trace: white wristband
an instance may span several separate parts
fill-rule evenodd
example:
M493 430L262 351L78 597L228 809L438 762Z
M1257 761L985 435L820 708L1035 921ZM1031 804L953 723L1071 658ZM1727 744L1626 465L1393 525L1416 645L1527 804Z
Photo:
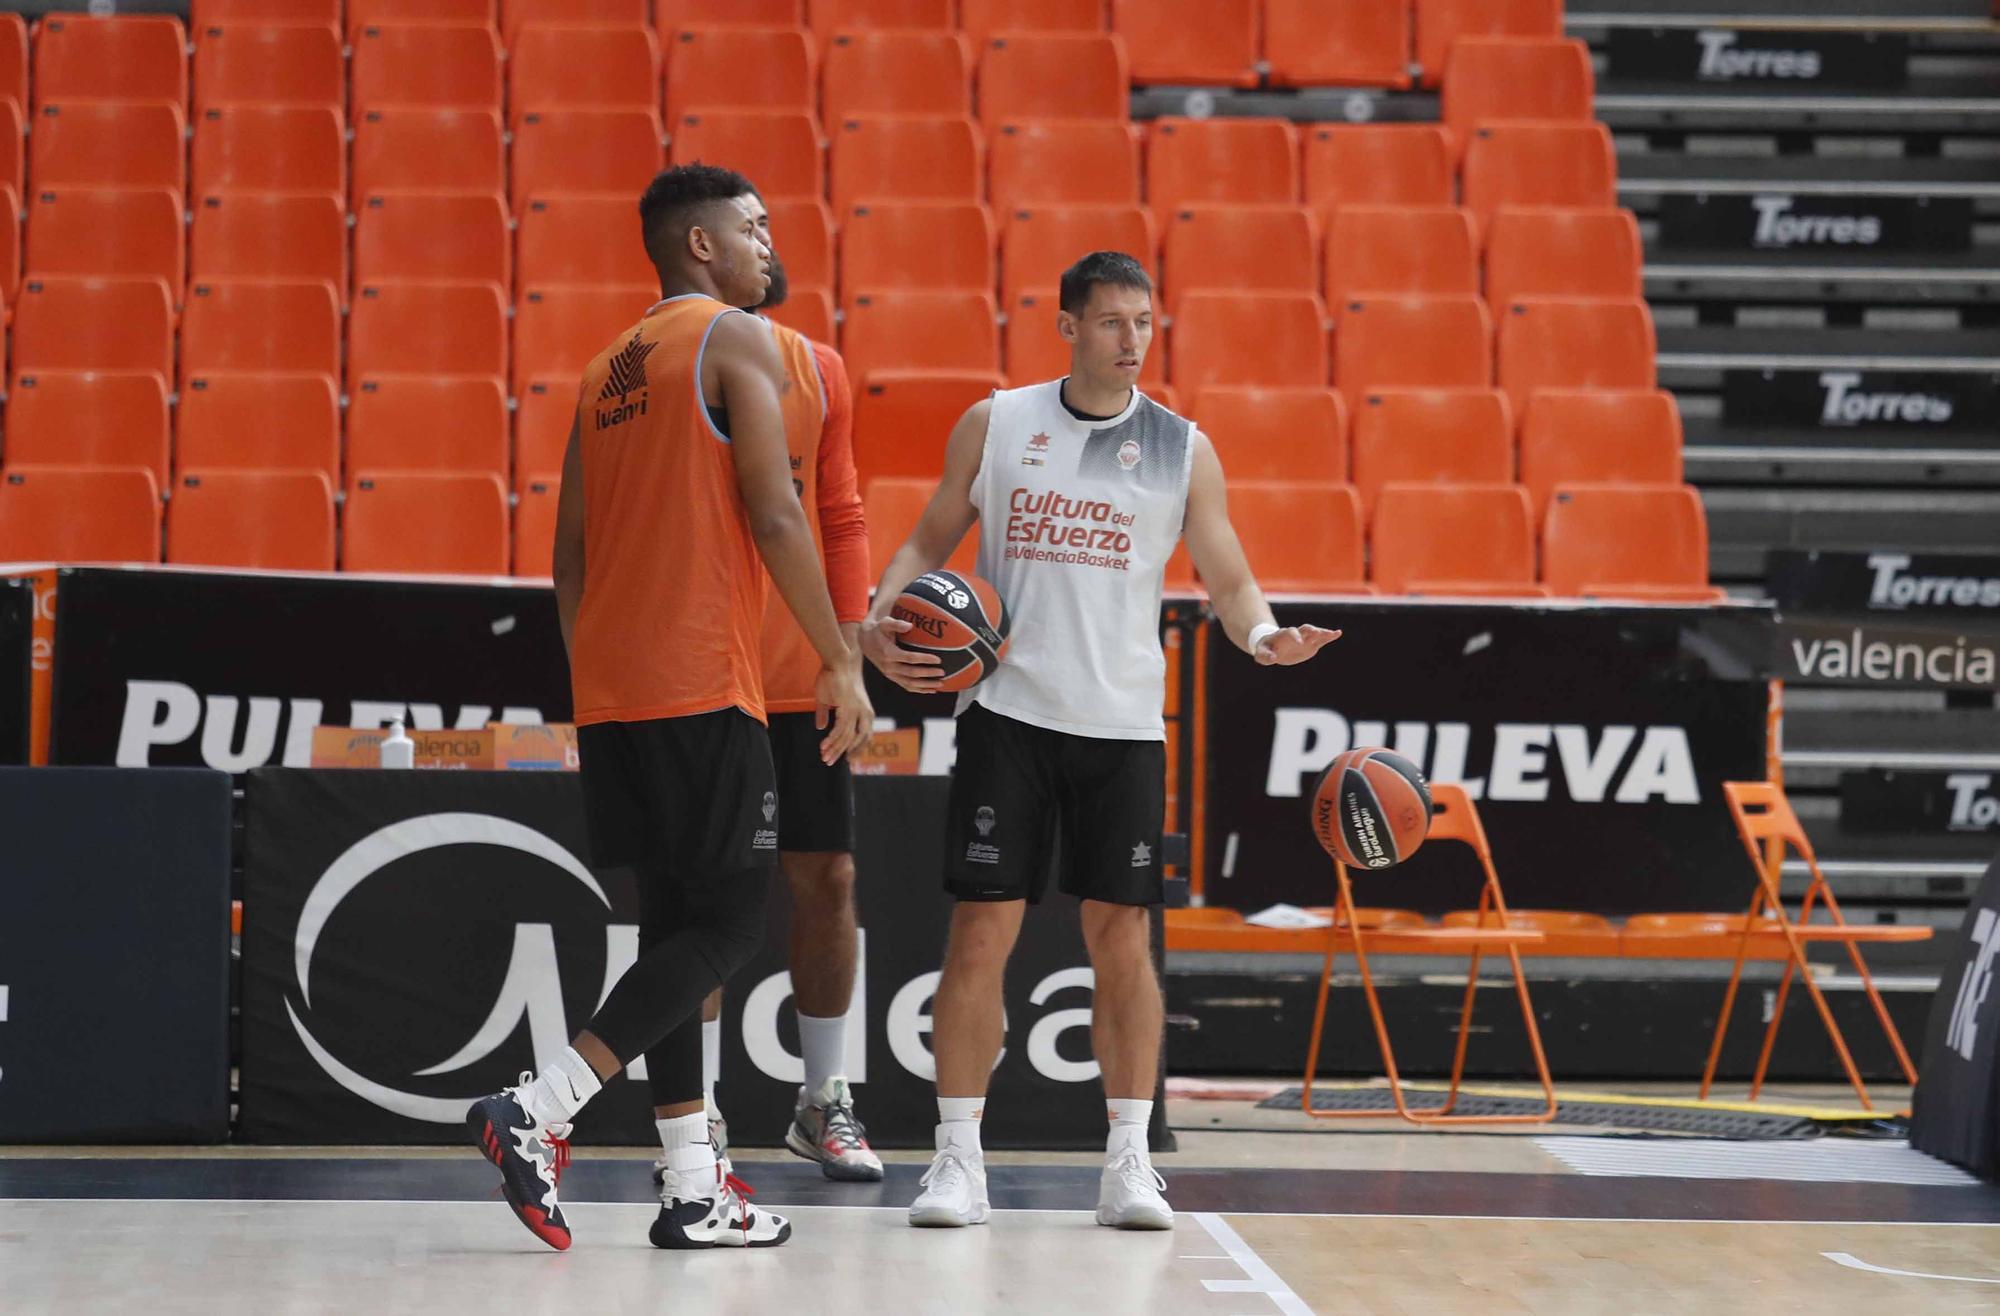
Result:
M1253 627L1249 634L1247 642L1247 648L1250 653L1255 654L1264 640L1278 633L1280 628L1272 622L1263 622Z

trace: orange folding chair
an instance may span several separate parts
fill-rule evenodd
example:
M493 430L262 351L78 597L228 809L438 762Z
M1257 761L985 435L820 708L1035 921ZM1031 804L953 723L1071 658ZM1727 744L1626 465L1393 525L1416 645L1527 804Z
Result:
M1542 931L1515 926L1506 907L1488 842L1473 802L1458 785L1435 784L1430 787L1433 806L1427 841L1459 840L1472 848L1486 874L1472 926L1372 930L1356 912L1347 866L1336 863L1337 888L1306 1061L1301 1103L1303 1112L1314 1118L1379 1117L1379 1112L1314 1108L1313 1092L1335 960L1344 939L1351 943L1397 1114L1414 1124L1507 1124L1551 1122L1557 1112L1557 1102L1521 959L1521 945L1541 941ZM1470 956L1449 1087L1441 1103L1413 1108L1407 1100L1368 959L1370 948L1380 953L1432 953L1461 949ZM1454 1115L1463 1078L1481 959L1486 952L1504 950L1507 955L1538 1080L1543 1090L1545 1107L1536 1113L1499 1115Z
M1748 1099L1759 1099L1795 973L1803 982L1863 1109L1874 1109L1841 1030L1806 960L1805 946L1812 941L1844 944L1908 1084L1917 1083L1917 1071L1859 950L1860 943L1927 941L1932 933L1928 927L1848 924L1817 862L1814 850L1780 784L1768 782L1724 782L1724 792L1733 818L1759 880L1739 940L1739 947L1700 1086L1700 1098L1708 1099L1739 988L1743 966L1754 939L1784 938L1787 962L1774 1000ZM1810 880L1796 919L1787 914L1781 895L1781 870L1787 846L1794 848L1809 868ZM1814 906L1823 904L1830 922L1811 923Z

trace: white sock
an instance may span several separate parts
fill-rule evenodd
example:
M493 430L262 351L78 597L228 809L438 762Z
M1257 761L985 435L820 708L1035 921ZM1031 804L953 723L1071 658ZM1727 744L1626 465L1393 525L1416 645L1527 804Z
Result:
M846 1029L845 1015L828 1018L816 1017L796 1013L808 1102L816 1102L828 1080L843 1073Z
M979 1131L985 1099L981 1097L955 1098L941 1096L937 1099L940 1122L936 1131L936 1147L941 1150L949 1145L977 1154L981 1152Z
M702 1038L703 1076L705 1101L711 1119L716 1115L715 1087L719 1079L721 1040L721 1022L719 1018L715 1020L704 1020L701 1026Z
M1107 1098L1110 1127L1107 1143L1107 1154L1115 1154L1128 1148L1134 1149L1145 1155L1148 1151L1148 1132L1154 1104L1151 1099Z
M590 1065L572 1048L566 1047L545 1066L540 1075L522 1090L521 1101L529 1116L543 1123L564 1123L573 1119L578 1110L602 1088L602 1082Z
M690 1115L656 1120L655 1124L665 1153L668 1171L678 1174L699 1176L704 1173L712 1177L716 1168L715 1148L709 1137L706 1114L700 1112Z

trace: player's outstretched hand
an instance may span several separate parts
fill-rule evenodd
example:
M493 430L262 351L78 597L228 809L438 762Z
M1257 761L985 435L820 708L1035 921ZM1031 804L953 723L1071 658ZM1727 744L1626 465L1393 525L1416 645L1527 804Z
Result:
M861 624L859 635L862 651L884 676L903 689L916 693L936 693L939 685L941 659L937 654L903 647L893 638L913 629L909 622L890 617L866 620Z
M1330 630L1310 625L1281 629L1263 639L1255 652L1255 661L1261 665L1295 665L1311 660L1322 648L1341 637L1342 630Z
M815 681L816 727L827 732L821 744L822 761L830 766L846 755L865 747L872 736L874 713L864 687L860 660L856 658L835 668L822 668Z

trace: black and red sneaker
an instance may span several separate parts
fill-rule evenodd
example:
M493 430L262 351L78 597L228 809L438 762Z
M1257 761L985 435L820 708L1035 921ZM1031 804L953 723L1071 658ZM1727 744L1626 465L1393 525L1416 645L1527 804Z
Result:
M559 1205L557 1193L560 1177L569 1160L568 1124L538 1122L527 1114L518 1086L484 1098L471 1107L466 1120L483 1155L502 1171L502 1193L521 1222L541 1241L559 1252L571 1246L571 1233ZM522 1074L523 1087L532 1080L532 1075Z

